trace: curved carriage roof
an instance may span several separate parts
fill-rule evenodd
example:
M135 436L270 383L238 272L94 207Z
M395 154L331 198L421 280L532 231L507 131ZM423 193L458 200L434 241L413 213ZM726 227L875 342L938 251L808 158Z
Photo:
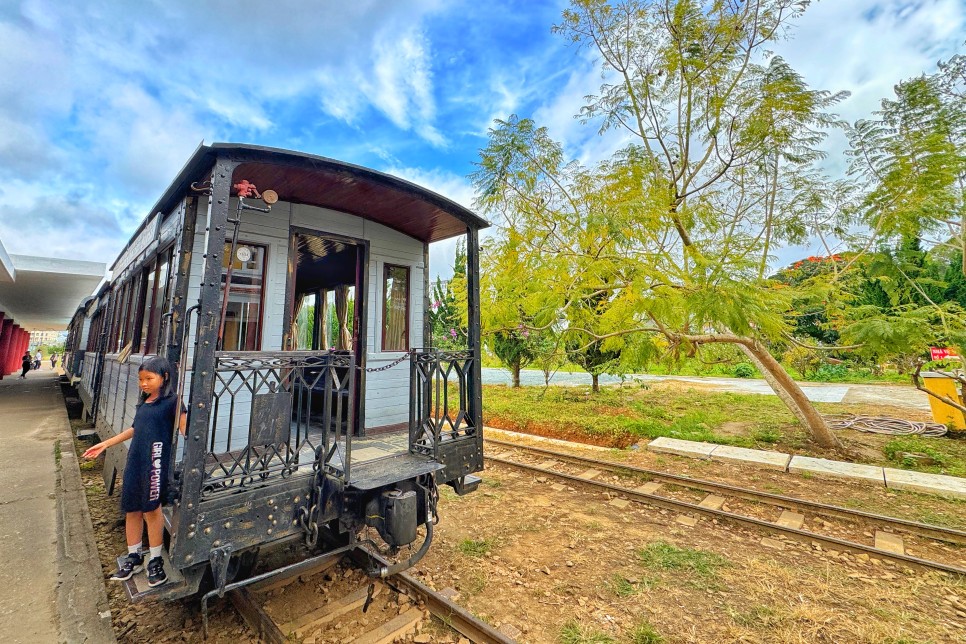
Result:
M247 144L215 143L208 146L200 145L150 212L169 213L182 197L190 184L206 179L218 156L226 156L241 162L234 172L233 183L245 179L262 189L276 190L281 201L317 206L349 213L382 224L425 242L434 242L466 233L467 228L478 229L488 227L490 223L469 209L445 197L411 182L364 167L312 154Z

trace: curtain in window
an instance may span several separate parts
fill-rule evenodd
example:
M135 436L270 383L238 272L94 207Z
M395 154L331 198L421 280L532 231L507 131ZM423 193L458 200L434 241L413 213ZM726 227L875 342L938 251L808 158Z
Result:
M387 283L388 291L386 297L385 343L384 350L394 350L403 351L408 349L407 331L408 272L405 268L391 267L387 272Z
M336 350L350 350L352 341L348 326L348 285L340 285L335 287L335 306L339 329L338 337L336 339Z

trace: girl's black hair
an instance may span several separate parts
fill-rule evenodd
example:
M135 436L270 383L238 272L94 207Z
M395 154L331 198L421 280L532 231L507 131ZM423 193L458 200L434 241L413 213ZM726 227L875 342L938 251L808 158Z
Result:
M153 356L144 360L140 366L137 372L148 371L162 377L164 382L159 393L159 399L168 397L174 395L174 391L172 386L171 375L172 368L169 362L164 358L160 356ZM139 405L145 401L147 397L146 393L142 391L140 395Z

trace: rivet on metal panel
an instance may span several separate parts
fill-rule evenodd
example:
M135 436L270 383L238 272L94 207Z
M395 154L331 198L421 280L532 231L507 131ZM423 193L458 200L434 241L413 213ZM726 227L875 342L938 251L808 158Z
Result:
M278 524L277 520L273 520L272 523L273 526Z
M211 527L206 527L203 532L204 532L205 535L207 535L211 533Z
M188 510L189 509L193 509L193 503L189 502L187 505Z
M273 499L269 499L268 501L268 505L270 506L274 506L275 504L275 500Z
M268 520L272 520L274 518L272 514L269 514L267 518Z
M192 531L187 534L187 538L191 539L194 538L196 532Z
M195 522L188 525L189 530L195 530L196 526Z
M300 501L300 497L299 496L295 496L293 500L294 503L298 503Z
M224 525L224 528L227 529L231 528L231 524L232 525L230 521L226 521Z
M185 557L185 561L187 562L191 562L193 559L193 555L189 553Z
M217 539L212 542L212 547L216 547L215 548L219 547L221 543L219 539L218 541Z

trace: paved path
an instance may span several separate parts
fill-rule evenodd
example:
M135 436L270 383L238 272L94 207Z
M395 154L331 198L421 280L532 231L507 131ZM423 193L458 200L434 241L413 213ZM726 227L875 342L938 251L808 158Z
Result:
M808 383L799 383L807 397L814 402L885 403L929 412L928 396L910 385L887 385ZM692 383L722 391L766 395L776 395L763 379L753 379L687 376L666 376L646 374L632 374L627 376L626 381L654 382L671 380ZM589 374L581 372L558 372L551 380L551 384L568 386L590 385L592 380ZM482 368L482 375L484 384L511 384L509 371L498 368ZM521 371L521 385L526 386L544 386L544 374L538 370L526 369ZM619 384L621 379L603 374L600 378L600 384Z
M95 550L88 549L91 533L90 522L71 445L70 427L56 372L48 369L29 372L26 381L10 375L0 381L0 551L0 642L105 642L113 635L110 629L110 613L97 615L107 607ZM62 475L55 458L55 444L58 439L64 447L62 463L77 478L68 483ZM65 491L73 493L74 503L64 505Z
M66 421L66 413L54 372L30 371L26 380L20 380L15 376L6 376L0 383L0 533L0 632L6 642L55 642L58 638L55 588L57 580L56 464L54 454L54 443Z

